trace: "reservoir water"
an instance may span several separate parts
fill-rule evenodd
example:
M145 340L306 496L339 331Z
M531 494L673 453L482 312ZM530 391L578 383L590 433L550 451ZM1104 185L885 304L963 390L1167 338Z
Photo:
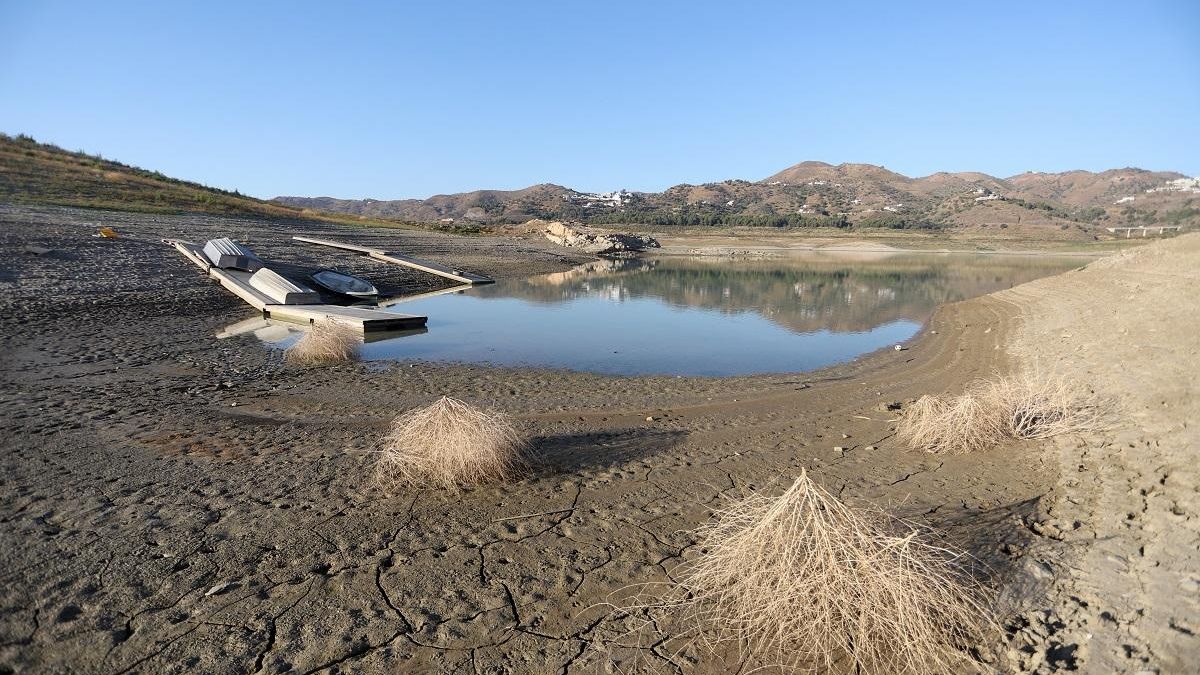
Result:
M661 374L711 376L808 371L847 361L912 338L938 305L977 296L1084 265L1081 258L955 254L819 254L761 259L662 257L598 261L564 272L519 279L393 304L391 310L429 316L427 332L363 344L363 359L414 360L560 368L612 374Z

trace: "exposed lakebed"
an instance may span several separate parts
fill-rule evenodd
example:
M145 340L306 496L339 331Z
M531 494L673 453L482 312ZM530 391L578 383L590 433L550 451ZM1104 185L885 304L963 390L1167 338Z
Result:
M401 302L390 306L391 311L428 315L428 331L364 344L363 359L444 361L559 368L621 375L648 374L712 376L808 371L843 362L912 338L938 305L988 293L1083 265L1079 258L953 254L852 254L819 254L762 259L662 257L595 261L566 272L536 276ZM277 327L274 344L284 346L297 336L282 339Z

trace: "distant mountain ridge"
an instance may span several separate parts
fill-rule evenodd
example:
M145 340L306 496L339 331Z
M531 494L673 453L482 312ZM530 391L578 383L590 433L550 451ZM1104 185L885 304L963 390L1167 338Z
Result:
M1011 237L1078 239L1108 236L1107 228L1149 225L1200 227L1200 180L1175 172L1155 172L1130 167L1099 172L1025 173L1003 179L976 172L941 172L914 179L876 165L802 162L756 182L735 179L698 185L680 184L659 192L588 193L548 183L517 190L484 190L419 199L391 200L282 197L267 201L174 178L86 153L69 151L22 136L0 135L0 203L49 204L168 213L197 212L275 218L295 218L378 224L427 223L449 231L473 232L484 226L526 222L535 218L642 229L675 226L859 227L912 228L1000 232Z
M483 224L521 223L534 218L583 221L588 223L657 226L686 225L862 226L866 227L1047 230L1051 228L1080 238L1113 226L1200 223L1200 183L1178 172L1126 168L1103 171L1029 172L1001 179L981 172L943 172L912 178L877 165L804 161L756 182L735 179L698 185L680 184L659 192L588 193L553 184L541 184L518 190L484 190L419 199L392 200L277 197L274 201L284 205L372 217L432 223L469 222Z

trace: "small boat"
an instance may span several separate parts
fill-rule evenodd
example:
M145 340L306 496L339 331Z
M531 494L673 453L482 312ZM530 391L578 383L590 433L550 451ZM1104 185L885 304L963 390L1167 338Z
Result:
M254 272L264 267L262 260L248 248L226 237L209 240L201 250L214 267L228 269L235 269Z
M376 287L366 280L336 270L324 269L310 275L310 279L319 286L334 293L357 299L376 299L379 293Z
M249 285L276 303L288 305L301 304L321 304L321 299L318 293L311 289L295 283L264 266L249 277Z

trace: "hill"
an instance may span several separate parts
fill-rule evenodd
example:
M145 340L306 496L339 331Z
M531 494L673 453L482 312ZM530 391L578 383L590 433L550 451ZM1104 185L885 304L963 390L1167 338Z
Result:
M285 205L170 177L161 174L82 152L71 152L50 144L40 143L29 137L0 134L0 202L23 204L43 204L160 213L197 212L214 214L282 218L297 218L343 222L355 220L344 213L325 213L310 207Z
M164 213L193 212L393 225L415 222L453 231L476 231L480 226L526 222L531 219L566 220L633 228L678 226L857 227L909 228L1004 232L1006 236L1083 240L1106 235L1105 227L1164 225L1200 226L1200 181L1177 173L1128 168L1100 172L1026 173L1004 179L977 172L940 173L914 178L871 164L831 164L806 160L756 182L736 179L698 185L680 184L659 192L588 193L553 184L540 184L517 190L483 190L418 199L393 200L286 197L264 200L179 179L82 152L72 152L22 136L0 135L0 202L61 205Z
M1200 185L1175 172L1156 172L1130 168L1100 172L1028 173L1003 179L978 172L944 172L913 178L871 164L839 164L804 161L756 182L736 179L698 185L680 184L657 193L641 192L586 193L547 183L513 191L488 190L407 200L338 200L330 198L278 197L274 201L285 205L424 222L519 223L534 218L573 220L594 224L620 224L628 226L698 226L713 225L797 227L812 226L910 228L970 230L1005 229L1008 235L1082 239L1106 235L1104 227L1164 224L1200 225Z

